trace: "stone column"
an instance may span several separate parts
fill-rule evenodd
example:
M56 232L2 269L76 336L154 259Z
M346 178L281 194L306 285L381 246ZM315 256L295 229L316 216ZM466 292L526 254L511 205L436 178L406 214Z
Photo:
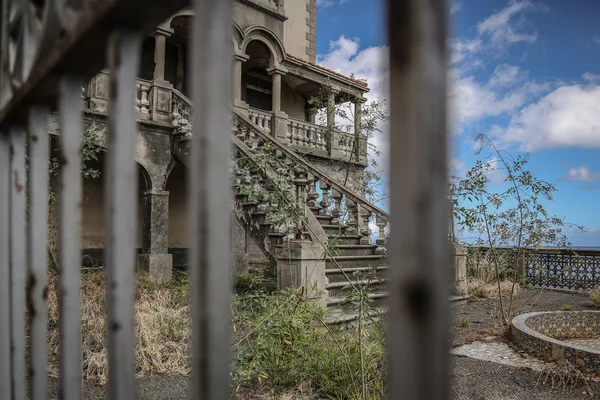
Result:
M467 253L466 248L458 244L455 244L454 277L454 294L457 296L464 296L468 294L467 279Z
M338 90L331 88L328 94L327 103L327 133L328 131L327 146L329 155L333 158L339 158L341 155L339 150L339 146L338 142L339 138L335 134L335 97L339 92Z
M168 254L168 225L169 191L149 190L144 193L143 197L142 212L143 216L142 229L142 253L138 255L138 266L150 274L151 279L160 282L167 282L171 280L173 263L171 254Z
M316 119L317 109L313 107L309 107L306 112L307 116L307 122L309 122L313 124L316 124Z
M233 106L237 109L247 114L248 108L248 104L242 100L242 64L250 58L244 54L235 54L233 64L233 77L232 81L233 91Z
M282 71L277 68L273 68L269 70L269 74L272 78L272 111L274 114L281 111L281 103L282 75Z
M359 136L362 132L362 106L365 102L365 99L361 97L356 97L351 101L354 105L354 131L356 136Z
M172 34L173 30L159 27L153 34L155 41L155 50L154 57L155 65L154 76L154 80L161 81L165 81L165 69L166 47L166 38Z
M266 70L272 78L272 111L273 115L272 120L271 134L279 141L286 144L287 138L287 129L288 117L286 113L281 110L282 76L286 74L287 70L279 66L276 66Z

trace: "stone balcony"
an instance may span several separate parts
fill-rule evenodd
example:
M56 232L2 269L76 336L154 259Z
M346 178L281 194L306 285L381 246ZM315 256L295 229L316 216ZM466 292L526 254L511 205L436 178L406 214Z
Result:
M290 117L283 113L268 112L249 107L244 111L252 123L270 135L279 142L306 156L352 163L361 166L367 166L367 136L329 128L306 121ZM172 127L174 137L181 138L191 137L193 110L191 100L182 93L164 82L137 79L137 89L135 102L136 108L139 113L139 120L148 123ZM84 90L85 105L87 110L95 113L106 114L108 110L108 99L109 75L104 71L93 77Z

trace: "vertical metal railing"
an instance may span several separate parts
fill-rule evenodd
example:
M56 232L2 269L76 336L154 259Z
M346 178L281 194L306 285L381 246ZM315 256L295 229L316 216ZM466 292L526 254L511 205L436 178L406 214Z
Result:
M222 133L230 131L231 93L232 44L229 37L232 5L230 0L206 0L196 1L192 43L192 99L195 105L190 170L190 220L191 265L190 270L193 360L193 397L199 399L229 398L230 292L230 221L232 210L231 196L230 159L232 155L230 137ZM224 229L214 229L217 225Z
M447 64L446 60L447 10L445 0L389 0L388 5L390 60L390 102L391 130L390 135L391 169L391 225L394 230L388 247L390 260L390 306L388 316L388 399L440 399L448 396L448 372L447 276L451 262L448 250L448 205L446 127L446 86Z
M109 375L108 393L111 399L135 399L134 321L134 246L137 209L137 171L134 163L136 139L135 84L141 36L185 4L185 0L109 0L95 3L93 12L83 7L83 17L70 22L54 52L45 50L46 59L24 60L35 65L18 86L9 78L7 56L2 56L2 84L11 86L12 96L0 107L0 399L25 400L30 385L32 399L48 398L46 325L48 182L48 111L58 109L60 117L59 254L60 348L61 399L81 399L80 271L82 178L79 150L83 134L81 84L106 65L101 49L106 49L111 78L105 211L107 227L106 254ZM388 1L391 81L392 224L398 231L391 236L389 250L391 270L388 346L389 354L388 399L438 399L447 397L447 278L450 262L447 243L446 92L446 5L444 0ZM231 0L196 0L191 52L192 98L196 106L190 166L191 265L190 270L193 358L192 399L220 399L229 397L230 269L230 241L227 221L231 218L229 160L231 155L229 131L231 45L230 34ZM26 306L29 314L29 380L26 371ZM7 12L2 12L3 48L6 52Z

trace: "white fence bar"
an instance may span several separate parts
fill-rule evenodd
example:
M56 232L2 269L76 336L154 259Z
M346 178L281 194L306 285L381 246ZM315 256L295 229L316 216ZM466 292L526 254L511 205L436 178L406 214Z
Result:
M50 154L49 116L49 108L35 105L30 111L29 120L29 151L28 196L29 214L28 229L28 275L27 284L28 308L30 320L30 360L29 373L31 384L31 399L36 400L46 399L48 395L47 365L48 359L47 332L48 318L47 314L48 310L46 298L47 286L48 249L47 245L48 233L48 201L49 179L48 162Z
M391 169L391 213L393 230L388 247L391 265L388 342L389 361L388 380L388 399L415 399L430 400L447 398L448 388L447 375L448 367L447 312L448 304L447 275L451 265L448 250L448 217L446 133L446 77L447 73L446 50L447 33L446 28L447 8L444 0L389 0L388 8L390 55L391 131L390 135Z
M25 381L25 315L26 293L26 235L25 216L26 188L26 133L23 126L11 126L10 131L11 148L10 191L11 195L10 204L10 284L11 300L10 304L12 383L12 394L14 399L25 399L26 390Z
M80 297L81 244L82 222L82 180L80 150L83 132L81 88L83 82L77 77L68 75L63 77L60 83L60 97L59 101L61 129L60 134L60 147L62 162L60 168L60 190L58 194L59 208L59 253L60 343L60 366L61 392L63 400L77 400L81 398L81 352Z
M135 316L135 243L137 236L137 215L138 190L137 167L135 162L136 150L137 113L135 109L136 75L138 69L141 38L138 33L126 30L115 30L108 47L108 54L111 85L108 119L108 145L106 171L105 223L107 227L106 254L105 261L107 280L108 340L109 374L109 399L114 400L129 400L135 398L135 343L134 338Z
M231 217L231 182L229 174L231 151L231 139L226 133L230 131L231 97L231 71L233 51L230 37L231 23L231 0L196 0L191 52L192 58L192 99L194 103L194 114L190 177L190 247L191 257L190 270L193 359L193 392L191 397L195 399L229 399L230 305L230 231L228 222Z
M10 274L9 270L10 260L10 146L10 136L4 132L0 131L0 399L11 399L11 379L10 334Z

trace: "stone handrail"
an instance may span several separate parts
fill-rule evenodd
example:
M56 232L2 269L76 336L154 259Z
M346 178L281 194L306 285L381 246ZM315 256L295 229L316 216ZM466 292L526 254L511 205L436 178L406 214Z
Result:
M245 142L249 149L253 150L263 143L269 143L277 150L279 155L300 168L304 169L315 181L319 181L324 194L324 198L328 201L329 196L333 199L334 207L331 214L338 218L340 211L341 197L346 198L349 214L349 234L361 234L365 239L365 244L371 234L367 223L374 214L379 232L377 243L380 247L379 252L385 252L386 238L385 228L390 221L390 215L344 185L340 184L333 178L308 162L286 147L282 145L254 125L248 118L238 111L234 110L234 117L248 132ZM315 191L311 187L309 196ZM331 196L328 190L332 190Z
M287 138L288 144L294 147L306 148L312 151L322 151L327 152L326 133L325 129L323 127L293 118L289 118L287 125Z

